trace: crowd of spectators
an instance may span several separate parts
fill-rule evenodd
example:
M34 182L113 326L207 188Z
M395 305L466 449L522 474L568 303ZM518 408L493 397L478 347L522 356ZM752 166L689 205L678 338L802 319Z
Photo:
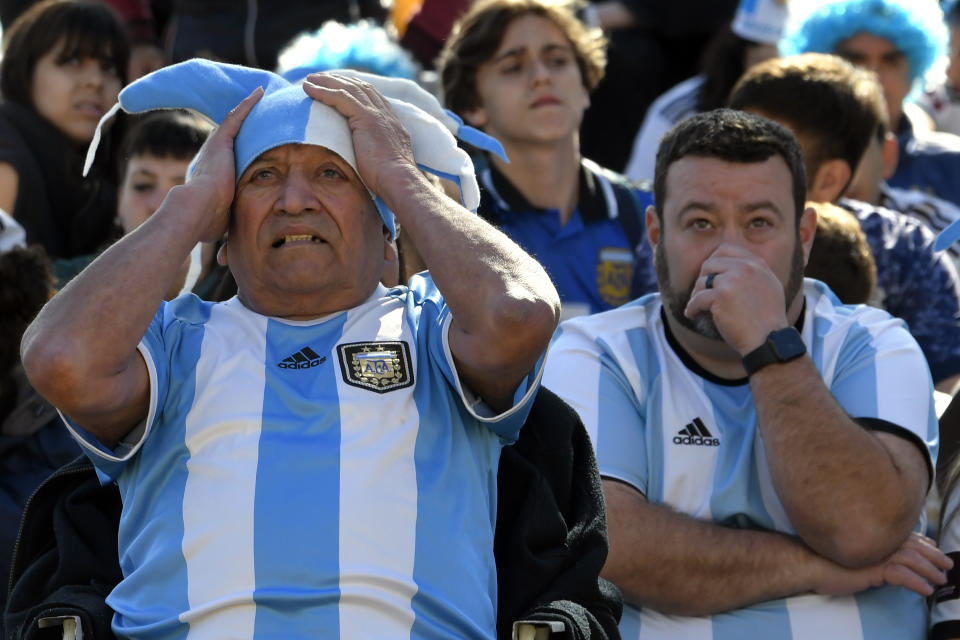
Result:
M744 638L960 639L960 379L960 244L934 248L938 234L960 220L960 3L955 0L461 1L0 0L0 571L3 638L32 638L47 625L97 638L198 635L211 637Z

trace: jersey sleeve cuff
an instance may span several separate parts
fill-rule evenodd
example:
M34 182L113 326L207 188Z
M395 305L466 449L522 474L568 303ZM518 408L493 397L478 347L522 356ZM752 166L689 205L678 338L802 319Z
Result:
M499 435L512 443L518 437L520 428L525 420L540 384L544 368L546 352L542 353L532 370L519 384L514 394L512 406L499 414L471 390L463 386L456 369L455 363L449 343L449 334L452 322L452 314L448 314L443 321L442 333L444 354L454 374L456 390L469 414L481 422L488 425Z
M925 460L928 472L928 491L934 479L934 470L933 461L928 447L925 441L916 434L908 429L882 419L876 418L856 418L853 420L866 429L872 431L880 431L889 433L902 438L910 442L919 449L924 460Z
M142 340L136 348L145 362L148 372L150 389L148 413L145 419L137 425L112 449L103 444L98 438L62 413L60 414L71 434L94 464L102 481L105 477L114 482L123 467L139 450L149 433L157 412L157 373L148 346Z

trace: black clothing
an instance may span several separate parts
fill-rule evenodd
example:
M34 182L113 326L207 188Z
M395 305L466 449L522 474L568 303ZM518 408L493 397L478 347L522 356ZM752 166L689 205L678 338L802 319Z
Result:
M0 416L0 580L4 584L7 576L23 510L31 495L48 476L80 454L80 449L70 436L55 409L40 396L30 385L20 366L16 366L9 377L3 379L3 384L14 386L15 401L9 413ZM7 592L5 588L0 596L0 611L6 600Z
M115 221L117 200L116 185L102 176L109 168L95 163L87 177L81 175L86 150L70 140L53 125L29 109L10 101L0 104L0 162L8 163L17 171L19 182L14 210L9 213L25 228L27 245L40 243L52 259L71 258L94 253L116 237ZM109 156L108 145L102 150L98 156Z
M548 389L541 388L515 445L503 449L498 475L498 511L494 545L498 576L498 638L510 639L512 622L519 620L566 621L567 633L550 636L564 640L619 639L618 626L622 611L622 600L617 587L598 576L608 553L605 510L600 477L591 443L582 422L573 409Z

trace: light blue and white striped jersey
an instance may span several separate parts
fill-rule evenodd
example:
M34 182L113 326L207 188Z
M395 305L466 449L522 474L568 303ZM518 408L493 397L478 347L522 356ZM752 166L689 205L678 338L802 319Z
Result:
M601 474L635 486L652 504L663 504L694 517L729 526L795 533L774 490L760 435L748 380L727 381L701 376L685 363L665 335L660 294L651 294L612 311L562 322L549 353L543 383L579 411L596 449ZM827 387L850 417L882 420L904 428L900 435L915 441L935 456L938 433L929 372L920 350L900 320L869 306L842 306L824 284L808 279L805 283L806 307L801 336ZM629 640L729 640L749 638L796 640L925 638L927 611L923 597L900 587L882 587L839 599L805 594L706 617L671 616L626 606L621 624L622 637Z
M538 385L540 363L519 387L513 408L496 416L459 384L447 339L452 316L430 279L417 276L411 288L380 288L357 308L308 322L283 321L253 313L236 299L215 305L187 295L161 306L139 348L149 368L151 390L148 419L133 441L110 452L77 425L71 426L103 477L117 480L123 501L118 548L124 578L108 598L118 635L140 638L494 638L497 592L493 547L498 463L502 445L516 439Z

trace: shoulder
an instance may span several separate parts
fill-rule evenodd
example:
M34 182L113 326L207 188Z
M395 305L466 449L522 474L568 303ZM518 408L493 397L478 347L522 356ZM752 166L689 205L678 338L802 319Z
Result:
M664 119L671 123L675 123L695 113L699 93L705 81L705 75L696 75L674 86L659 96L650 107L649 112L656 117Z
M817 280L805 279L805 294L809 311L805 322L811 323L811 339L816 349L848 348L854 344L859 343L876 345L881 340L892 340L899 343L904 341L915 347L916 343L910 336L904 321L879 308L864 304L848 305L841 303L825 284Z
M906 147L905 151L908 156L916 156L934 158L941 161L953 161L960 162L960 136L941 131L928 131L919 129L914 131L910 142Z
M648 340L655 330L660 320L659 313L661 307L659 293L647 295L611 310L584 316L579 316L561 323L556 332L550 352L561 352L567 349L581 350L585 348L597 355L604 351L616 356L616 350L612 345L632 338L634 342Z
M874 251L879 238L905 238L910 237L913 244L924 246L931 244L935 237L932 230L919 221L904 213L884 207L880 207L854 200L844 198L838 202L841 206L854 214L858 219L864 232Z
M615 195L622 194L630 194L640 207L640 213L643 214L645 207L653 204L653 186L650 180L640 180L632 179L625 175L608 168L601 166L592 160L584 157L581 160L581 165L584 171L592 175L603 183L608 183L613 190Z

